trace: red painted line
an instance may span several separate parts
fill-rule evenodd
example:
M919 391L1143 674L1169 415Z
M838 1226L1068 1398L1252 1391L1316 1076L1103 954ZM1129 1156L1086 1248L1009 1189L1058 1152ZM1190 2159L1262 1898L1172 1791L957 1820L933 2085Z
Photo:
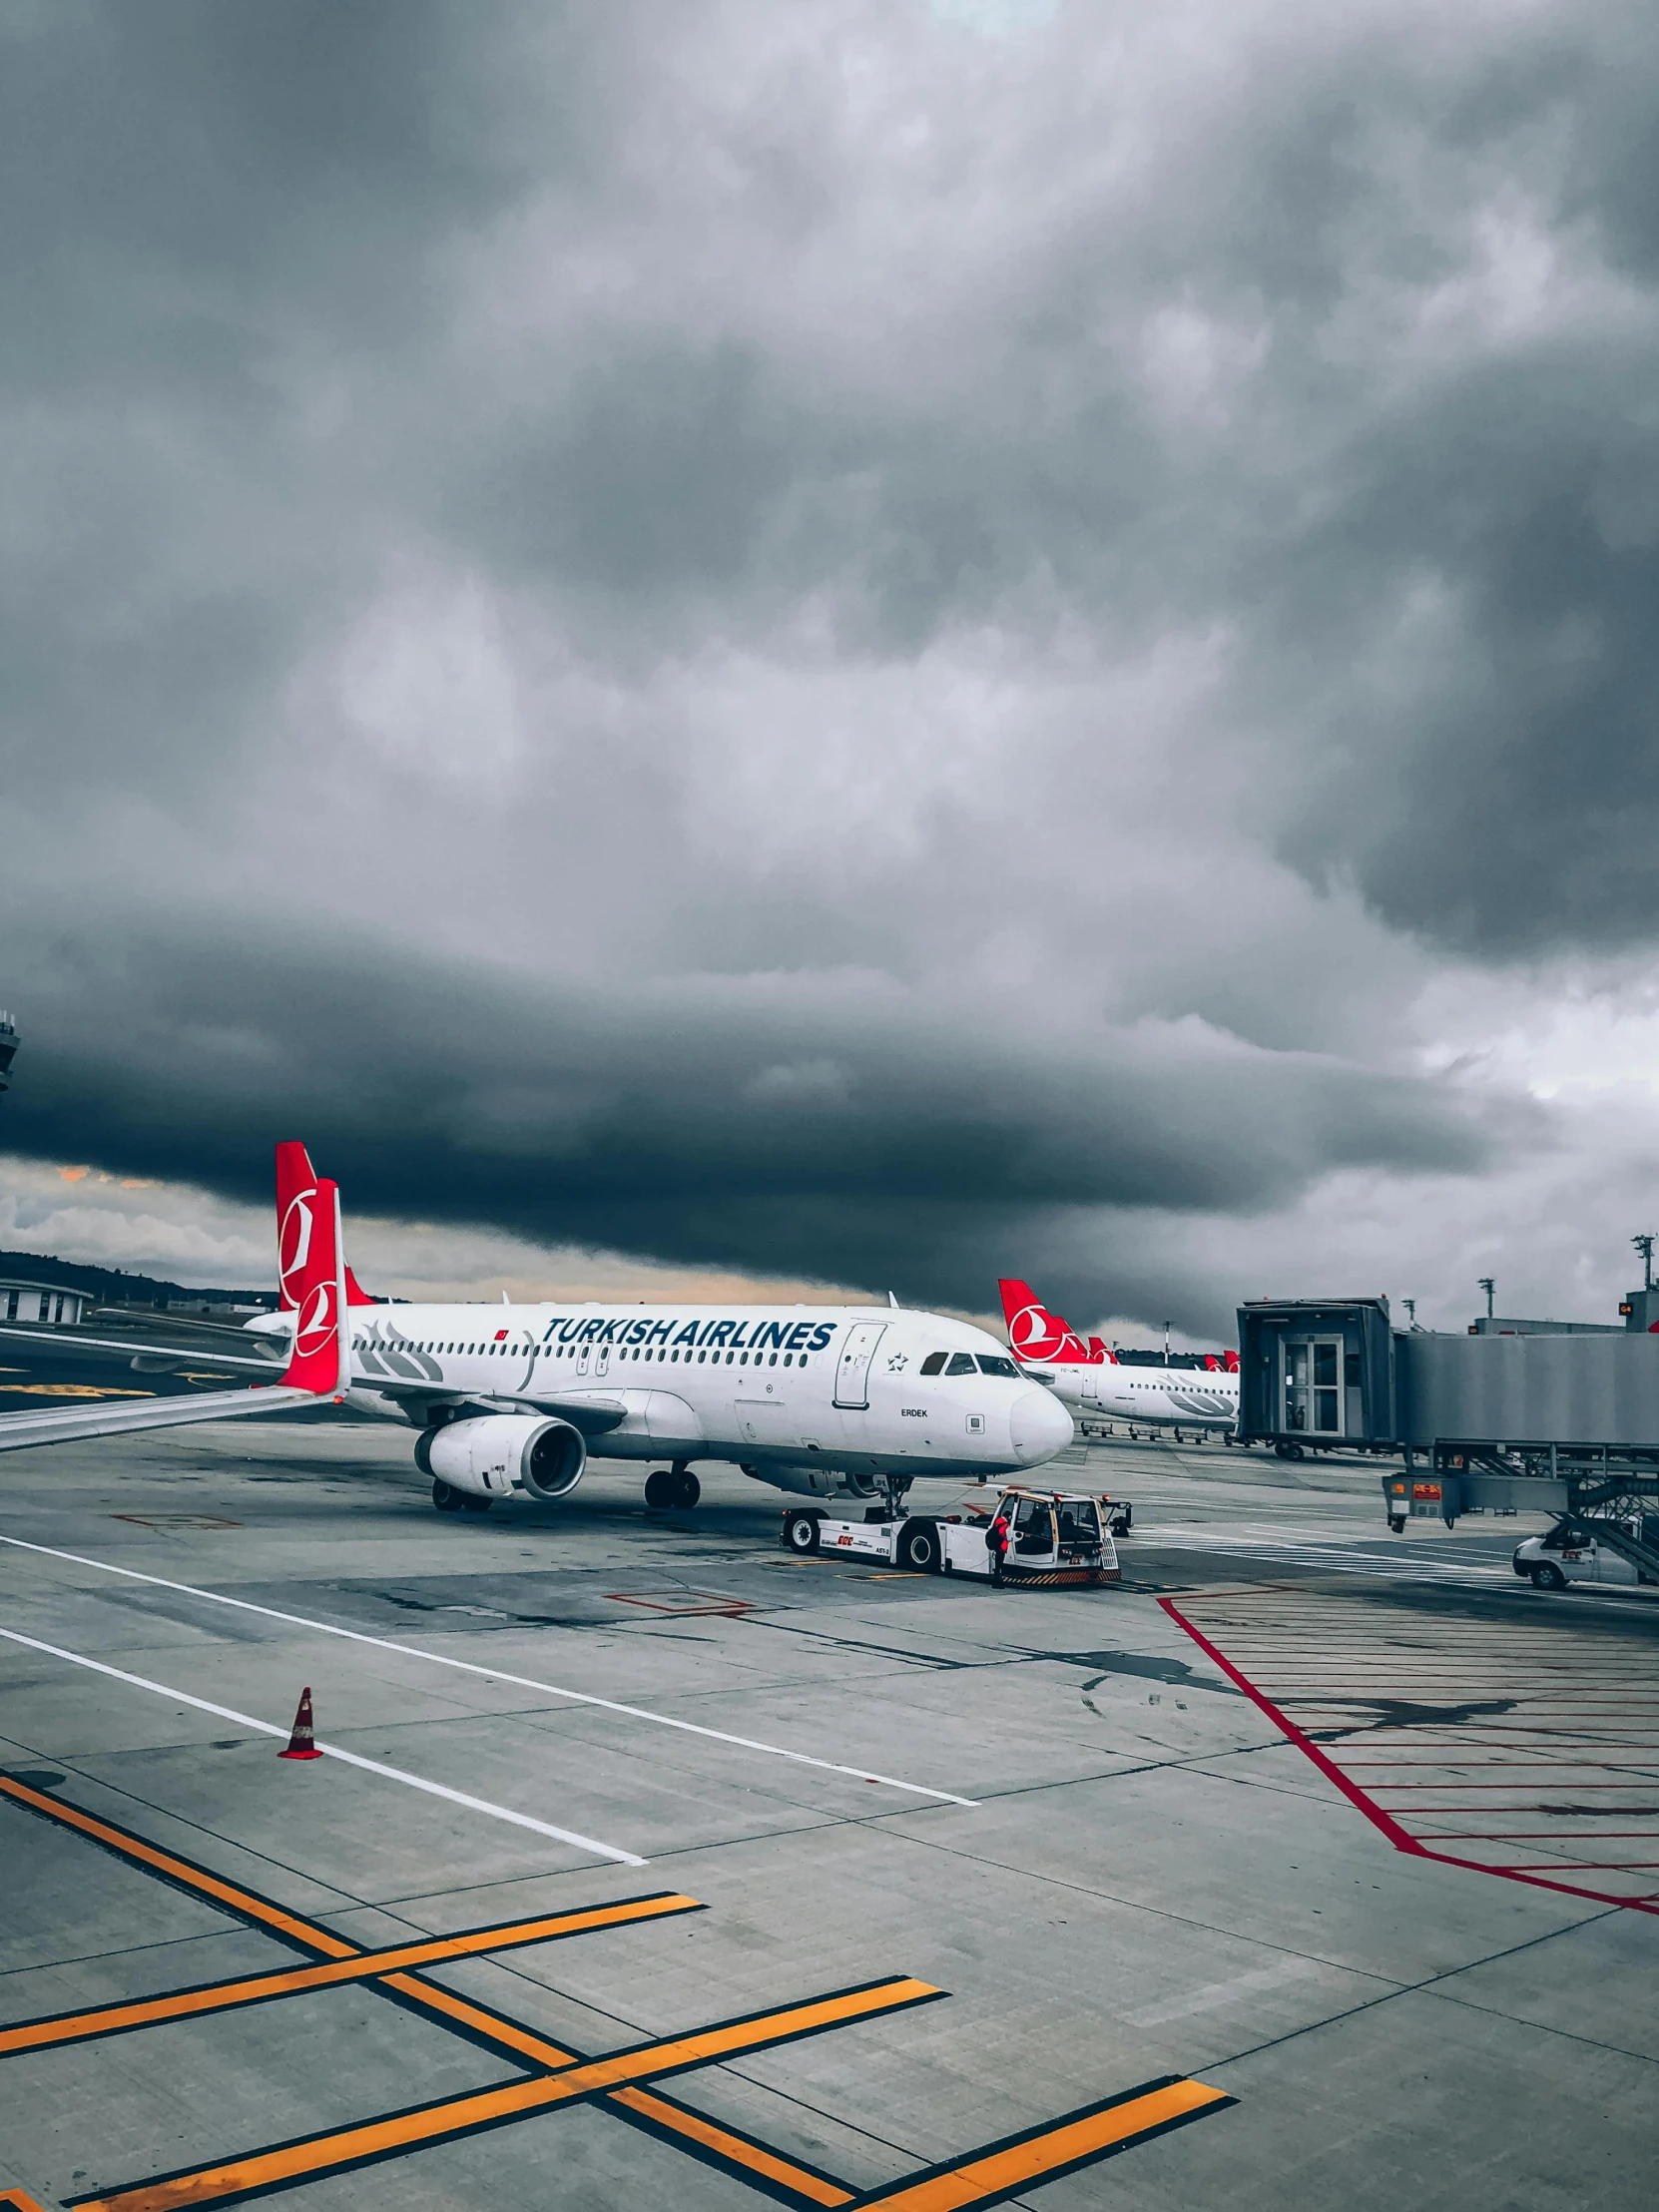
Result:
M1659 1904L1648 1897L1631 1898L1547 1878L1541 1874L1515 1871L1435 1850L1408 1833L1391 1815L1376 1803L1206 1636L1171 1597L1159 1597L1158 1604L1210 1659L1399 1852L1442 1865L1489 1874L1559 1894L1659 1916ZM1264 1591L1263 1595L1285 1593Z
M1256 1688L1184 1614L1170 1597L1160 1597L1157 1602L1227 1676L1319 1769L1397 1849L1410 1855L1421 1855L1421 1847L1388 1815L1370 1800L1313 1741Z

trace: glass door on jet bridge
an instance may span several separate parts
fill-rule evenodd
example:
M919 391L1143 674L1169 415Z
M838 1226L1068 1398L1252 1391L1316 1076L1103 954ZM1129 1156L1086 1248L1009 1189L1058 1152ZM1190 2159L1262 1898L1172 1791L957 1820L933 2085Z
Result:
M865 1322L851 1325L837 1364L833 1403L842 1408L868 1408L868 1373L878 1343L885 1330L886 1324Z
M1314 1338L1301 1340L1287 1339L1283 1346L1284 1430L1338 1436L1344 1433L1343 1405L1344 1346L1342 1338Z

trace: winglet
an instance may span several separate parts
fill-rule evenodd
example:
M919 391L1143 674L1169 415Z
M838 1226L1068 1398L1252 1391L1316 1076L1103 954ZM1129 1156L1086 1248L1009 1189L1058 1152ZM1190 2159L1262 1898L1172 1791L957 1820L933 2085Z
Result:
M291 1293L295 1321L292 1353L281 1383L323 1396L340 1397L349 1383L349 1351L344 1329L347 1312L347 1271L344 1260L337 1184L320 1178L294 1197L284 1218L279 1264L284 1295Z

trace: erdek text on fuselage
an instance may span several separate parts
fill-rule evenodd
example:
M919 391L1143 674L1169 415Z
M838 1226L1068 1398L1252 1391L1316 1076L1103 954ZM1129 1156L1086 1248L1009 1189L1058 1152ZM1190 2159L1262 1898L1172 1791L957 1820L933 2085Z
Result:
M350 1309L350 1403L432 1430L465 1420L537 1414L572 1423L606 1458L734 1461L760 1479L799 1494L829 1495L845 1477L856 1490L878 1482L1018 1474L1047 1460L1072 1439L1072 1421L1050 1393L1026 1378L989 1333L933 1313L892 1308L525 1306L356 1306ZM250 1325L259 1333L289 1326L275 1315Z

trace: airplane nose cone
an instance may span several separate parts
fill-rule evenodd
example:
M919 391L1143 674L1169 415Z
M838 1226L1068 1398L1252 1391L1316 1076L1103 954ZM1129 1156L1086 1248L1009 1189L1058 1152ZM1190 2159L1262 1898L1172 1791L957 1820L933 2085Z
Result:
M1010 1433L1013 1452L1022 1465L1031 1466L1047 1460L1073 1441L1073 1420L1059 1400L1045 1389L1035 1387L1018 1395L1010 1409Z

